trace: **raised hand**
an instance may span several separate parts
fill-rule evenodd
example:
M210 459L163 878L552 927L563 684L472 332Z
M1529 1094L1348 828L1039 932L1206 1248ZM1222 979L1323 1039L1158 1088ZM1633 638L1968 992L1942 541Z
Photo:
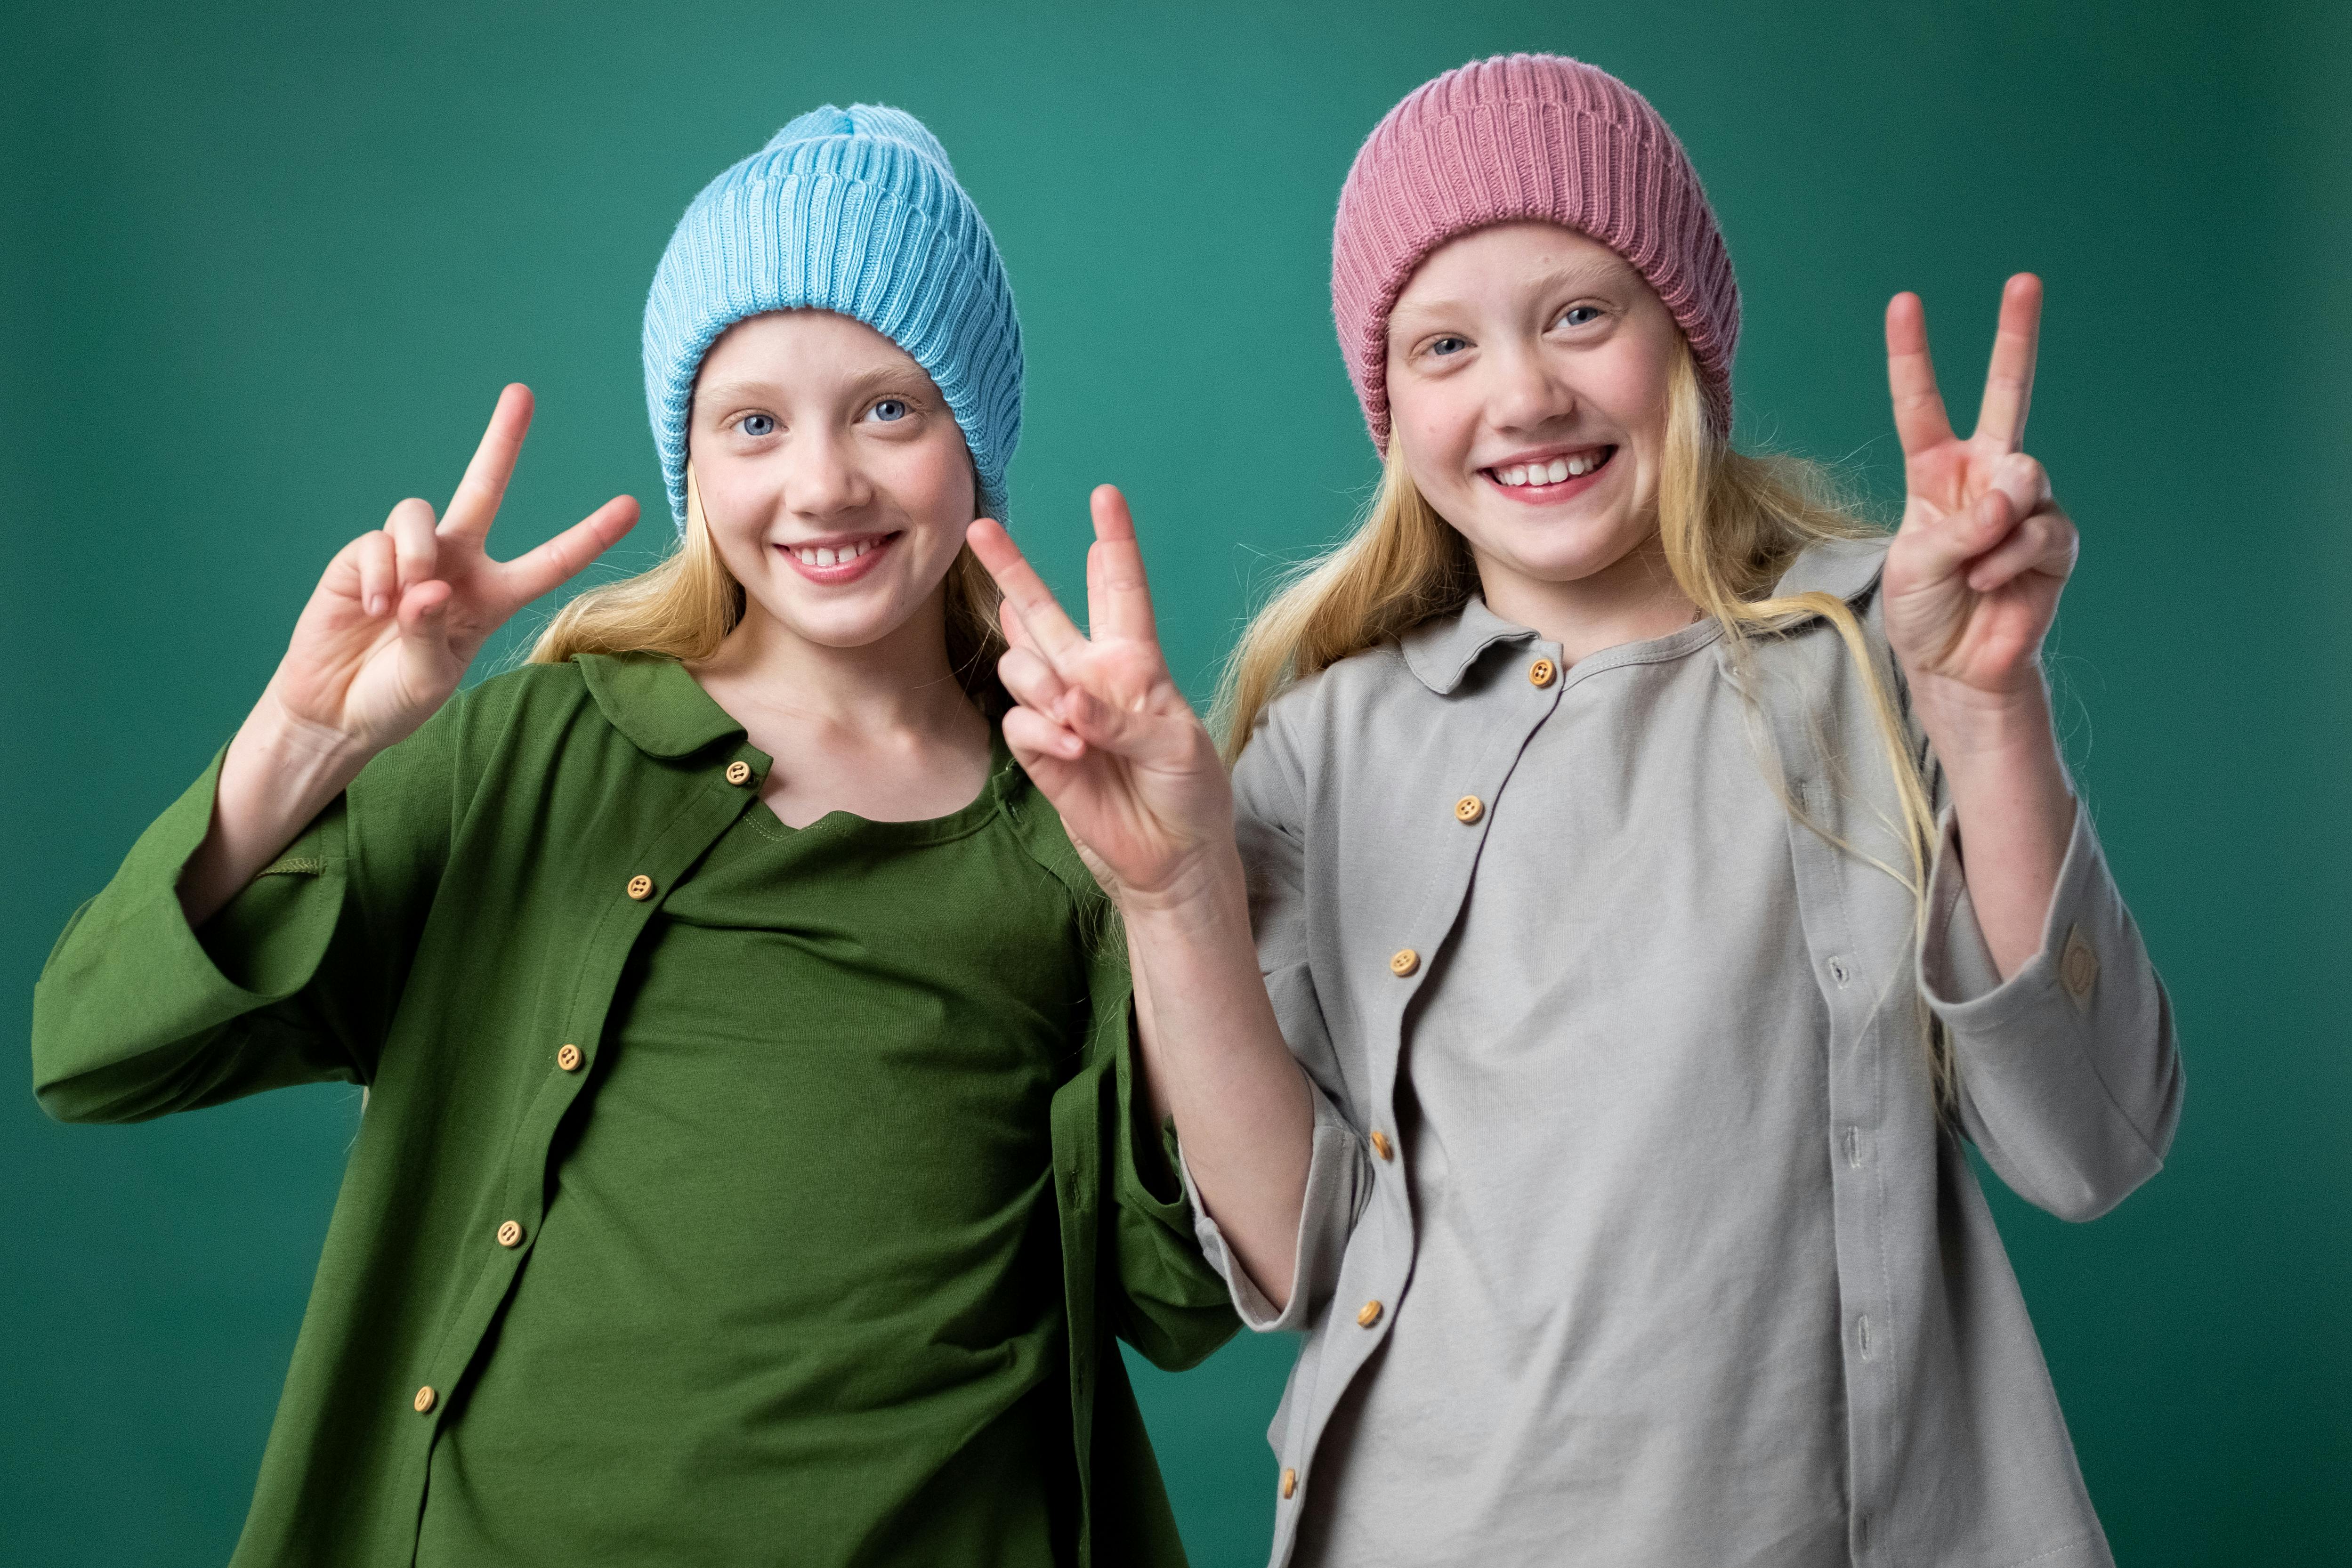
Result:
M1000 663L1000 674L1020 705L1003 722L1007 744L1062 816L1066 827L1123 908L1180 902L1234 857L1231 787L1213 739L1171 677L1159 643L1144 567L1128 506L1117 489L1105 485L1090 497L1096 533L1087 565L1088 632L1077 629L1000 525L985 518L971 525L969 542L1006 594L1006 631L1013 646Z
M505 387L472 460L437 525L429 503L412 498L394 506L383 529L355 538L333 558L302 613L269 691L287 720L369 755L412 732L449 697L485 640L520 607L577 574L635 525L638 509L633 498L616 497L557 537L509 563L490 559L485 543L530 421L533 399L526 386Z
M1895 420L1905 458L1907 499L1904 518L1887 559L1885 579L1888 637L1916 689L1931 701L1941 696L1972 703L2041 697L2040 651L2077 553L2077 531L2053 498L2046 471L2020 449L2032 393L2042 292L2039 279L2020 273L2007 283L1977 429L1967 440L1954 435L1937 385L1920 300L1907 291L1891 300L1885 321Z
M221 763L209 832L183 870L177 891L191 926L202 925L339 795L372 756L412 732L446 700L487 637L524 605L573 575L634 526L638 508L633 499L618 496L554 539L509 563L490 560L484 545L532 414L530 393L520 384L507 386L444 518L437 523L424 500L404 500L393 510L383 529L356 538L334 557L300 616L285 657Z

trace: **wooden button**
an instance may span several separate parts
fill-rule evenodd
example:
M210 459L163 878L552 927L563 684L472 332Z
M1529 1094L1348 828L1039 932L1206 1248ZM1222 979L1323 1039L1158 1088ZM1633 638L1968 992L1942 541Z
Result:
M1383 1162L1392 1160L1393 1151L1391 1142L1382 1131L1376 1129L1370 1133L1369 1142L1376 1153Z
M2077 928L2071 928L2059 966L2061 983L2077 1004L2085 1002L2096 980L2099 966L2095 953Z
M739 759L729 763L724 772L724 777L730 784L740 786L749 783L752 771L750 764Z
M568 1073L577 1071L583 1063L583 1055L575 1044L567 1043L560 1047L556 1057L557 1064L562 1070Z
M430 1385L420 1386L412 1401L414 1409L420 1414L430 1413L437 1400L436 1391Z
M1538 658L1528 668L1528 678L1536 688L1548 688L1557 679L1558 669L1553 661L1548 658Z
M1454 808L1454 814L1459 822L1467 825L1476 823L1483 815L1484 805L1475 795L1465 795L1458 800Z
M1388 963L1392 973L1399 977L1410 976L1419 968L1420 956L1414 949L1408 947L1398 950Z
M650 878L642 873L630 878L625 889L628 897L634 900L643 901L650 898L653 892L654 885Z
M1382 1303L1376 1300L1367 1301L1358 1313L1356 1320L1362 1328L1370 1329L1379 1321L1383 1312Z
M1287 1500L1294 1496L1297 1489L1297 1473L1295 1468L1286 1467L1281 1473L1280 1485L1280 1494L1283 1499Z
M519 1246L523 1238L523 1229L519 1222L509 1219L499 1226L496 1234L496 1238L499 1246L511 1249Z

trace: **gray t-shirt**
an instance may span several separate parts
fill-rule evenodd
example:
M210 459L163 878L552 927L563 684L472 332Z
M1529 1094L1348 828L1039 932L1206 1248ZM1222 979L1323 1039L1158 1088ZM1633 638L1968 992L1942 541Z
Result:
M1398 1154L1420 1231L1419 1254L1386 1341L1332 1415L1321 1478L1301 1519L1298 1563L1551 1563L1808 1565L1846 1560L1846 1484L1826 1053L1830 1019L1800 931L1787 812L1760 766L1689 767L1691 757L1735 758L1751 747L1752 712L1707 652L1714 627L1606 651L1568 674L1558 709L1534 733L1494 812L1465 909L1408 1031L1397 1101Z

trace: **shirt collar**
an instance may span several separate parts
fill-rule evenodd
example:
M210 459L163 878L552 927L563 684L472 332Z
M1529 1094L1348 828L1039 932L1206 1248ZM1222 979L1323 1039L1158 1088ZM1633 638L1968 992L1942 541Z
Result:
M1500 618L1475 594L1459 610L1430 618L1403 635L1401 643L1404 659L1415 676L1436 695L1454 692L1474 664L1491 647L1505 641L1528 641L1537 634ZM1815 541L1798 554L1774 588L1774 597L1824 591L1850 603L1866 595L1877 584L1889 543L1885 535Z
M587 654L577 656L587 688L607 721L646 754L671 759L691 754L723 740L744 735L742 727L720 707L677 660L665 658L630 658Z
M1457 687L1471 667L1489 647L1505 641L1524 641L1536 637L1532 630L1511 624L1491 612L1480 596L1473 595L1459 610L1433 617L1409 630L1401 640L1403 657L1410 669L1436 695L1448 695Z

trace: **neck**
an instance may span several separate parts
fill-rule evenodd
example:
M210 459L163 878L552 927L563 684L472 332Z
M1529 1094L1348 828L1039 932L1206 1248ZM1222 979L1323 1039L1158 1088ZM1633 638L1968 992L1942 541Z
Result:
M776 717L870 735L897 731L962 733L980 716L950 666L946 649L943 591L901 625L873 643L843 648L814 642L775 619L753 600L715 655L693 670L707 688L729 693L723 705L747 704Z
M1474 548L1486 606L1503 619L1526 626L1561 647L1564 662L1570 666L1603 649L1666 635L1692 623L1698 610L1675 582L1657 535L1653 533L1643 543L1604 569L1569 582L1534 579Z

